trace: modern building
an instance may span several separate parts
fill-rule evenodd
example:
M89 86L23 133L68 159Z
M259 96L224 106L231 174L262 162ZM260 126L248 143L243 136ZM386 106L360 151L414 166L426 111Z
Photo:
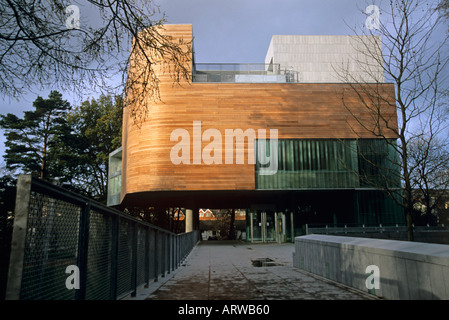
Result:
M169 75L161 71L159 75L160 101L151 102L147 117L136 125L129 112L129 105L124 110L122 149L111 155L114 171L110 176L110 205L128 206L181 207L186 208L186 231L198 227L198 208L233 208L244 209L246 213L246 233L248 241L291 241L295 235L299 235L306 224L375 224L404 223L403 213L398 205L370 181L384 180L386 173L399 188L399 181L394 179L394 168L389 165L389 172L383 172L377 164L387 164L395 158L394 150L384 139L396 140L393 128L397 125L394 84L384 82L382 70L375 57L368 58L360 46L360 36L273 36L264 63L246 64L204 64L196 62L193 53L191 62L192 82L185 82L175 85ZM361 101L364 95L356 92L351 84L346 82L349 78L360 83L360 87L368 90L372 88L378 91L382 122ZM165 32L173 37L173 41L193 39L192 25L165 25ZM371 44L375 53L380 47L380 38L370 37L364 42ZM366 129L373 126L382 131L383 138ZM369 179L364 173L370 171Z

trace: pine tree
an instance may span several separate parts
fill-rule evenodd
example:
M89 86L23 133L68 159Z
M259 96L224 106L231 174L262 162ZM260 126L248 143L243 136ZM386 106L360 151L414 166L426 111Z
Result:
M15 115L10 113L0 116L0 127L5 130L6 143L5 141L6 151L4 157L7 169L13 170L18 169L23 173L32 174L46 180L57 177L59 174L55 168L51 166L52 160L56 155L56 151L51 149L67 125L67 114L70 109L70 105L67 101L62 99L62 94L56 91L52 91L47 100L39 96L33 103L34 110L24 112L24 117L20 118Z

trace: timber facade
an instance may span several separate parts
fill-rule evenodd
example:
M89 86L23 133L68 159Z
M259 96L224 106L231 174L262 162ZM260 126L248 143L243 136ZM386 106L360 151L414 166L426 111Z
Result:
M383 82L379 72L374 78L366 76L367 82L359 85L363 92L354 90L354 85L340 80L330 81L331 67L323 71L323 66L330 63L314 63L321 71L315 79L309 69L308 79L301 80L301 70L292 70L281 53L283 46L311 48L325 52L334 46L345 48L344 43L353 39L328 36L324 44L317 38L290 38L290 42L272 40L267 56L267 63L258 65L196 64L193 54L188 67L192 73L192 80L174 84L172 78L160 68L159 79L160 100L149 102L148 116L137 123L130 114L128 105L124 110L122 149L111 158L115 172L111 176L110 188L115 183L114 205L126 206L183 207L197 213L199 208L243 208L247 214L247 241L288 241L300 233L305 224L346 224L403 223L401 208L372 182L386 178L374 164L384 164L388 169L389 183L399 185L393 166L395 156L394 150L388 142L396 140L397 123L394 85ZM192 25L166 25L164 31L172 36L174 41L183 40L189 43L193 38ZM381 119L366 104L368 92L379 93L376 110L382 114ZM348 56L345 52L323 55L328 60ZM267 174L265 170L269 159L272 171ZM192 228L198 225L193 214ZM275 63L278 56L284 59L282 63ZM276 141L275 149L270 149L272 141ZM262 153L265 161L258 161Z

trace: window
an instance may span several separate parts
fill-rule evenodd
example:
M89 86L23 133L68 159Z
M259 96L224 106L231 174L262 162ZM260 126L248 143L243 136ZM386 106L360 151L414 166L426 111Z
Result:
M277 172L273 175L259 175L261 165L256 162L256 188L261 189L322 188L353 188L358 186L358 182L356 172L357 168L356 145L356 141L326 140L278 140L278 161ZM255 146L257 150L258 145L256 142Z
M383 183L399 185L397 166L394 165L394 149L382 139L345 140L302 140L284 139L278 141L278 164L276 173L271 175L260 174L262 166L257 160L255 169L256 177L256 189L271 189L336 188L381 187ZM258 154L258 143L255 143L256 155Z

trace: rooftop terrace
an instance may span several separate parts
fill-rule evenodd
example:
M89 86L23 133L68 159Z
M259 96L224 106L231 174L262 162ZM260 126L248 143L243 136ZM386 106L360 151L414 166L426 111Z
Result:
M193 73L193 82L210 82L243 83L295 83L299 82L299 72L292 70L281 69L280 64L248 63L199 63L194 64Z

